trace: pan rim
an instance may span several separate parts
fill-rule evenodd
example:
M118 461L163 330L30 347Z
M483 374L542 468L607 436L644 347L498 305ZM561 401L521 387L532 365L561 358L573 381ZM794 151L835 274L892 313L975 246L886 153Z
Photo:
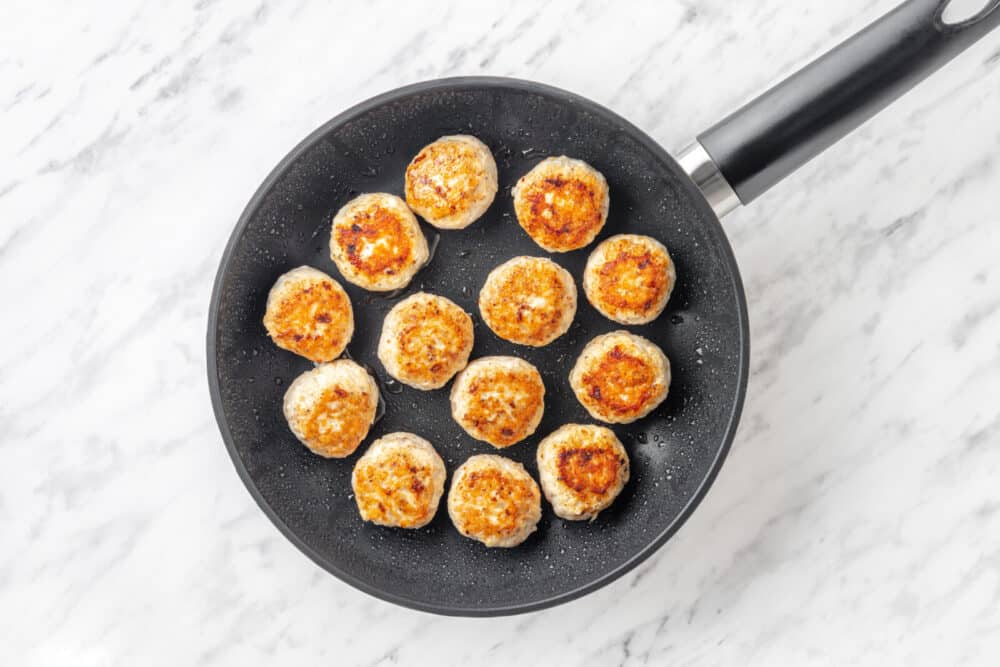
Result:
M207 374L213 410L224 444L241 480L256 503L283 536L321 568L351 586L378 599L414 610L446 616L467 617L493 617L529 613L557 606L585 596L619 579L657 552L687 521L710 489L727 457L739 425L748 385L750 344L748 306L737 262L721 223L691 179L679 179L691 200L702 209L706 220L715 222L712 231L717 237L736 297L739 322L739 376L736 383L736 393L721 446L696 491L669 525L623 563L581 586L535 601L508 605L468 607L426 602L374 586L339 568L299 538L263 497L239 455L223 409L217 361L217 340L219 309L223 285L236 245L243 235L253 214L294 161L330 131L377 107L416 93L438 90L470 88L510 88L566 99L572 104L618 125L666 163L677 162L664 148L639 128L610 109L579 95L550 85L517 78L492 76L461 76L427 80L392 89L354 105L319 126L292 148L270 172L246 204L229 238L221 256L209 304L207 335Z

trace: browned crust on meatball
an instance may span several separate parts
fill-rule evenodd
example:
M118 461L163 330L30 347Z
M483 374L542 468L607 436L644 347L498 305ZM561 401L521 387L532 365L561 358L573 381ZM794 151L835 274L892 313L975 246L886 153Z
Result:
M384 525L392 525L403 528L418 528L429 522L438 506L434 501L435 491L433 482L434 472L433 466L421 464L407 451L396 448L389 458L380 460L377 465L371 464L357 466L353 474L354 489L359 512L363 519Z
M608 353L604 354L598 362L589 366L588 370L581 375L581 382L584 392L581 398L585 405L591 406L603 413L609 413L616 416L629 416L641 411L657 393L655 385L657 376L657 369L648 359L628 352L620 345L615 345Z
M586 292L591 303L610 319L627 322L648 322L660 314L673 287L675 271L668 253L662 248L635 242L626 237L607 240L608 247L601 250L606 260L587 269L587 277L591 280L585 280Z
M560 450L557 457L558 480L571 490L581 503L594 504L604 501L608 490L618 485L621 477L622 471L628 464L627 458L621 456L617 450L605 442L597 440Z
M500 448L511 446L528 436L534 430L540 406L544 405L545 386L538 370L526 363L518 368L479 366L468 368L464 373L472 373L469 381L462 384L464 404L456 410L456 419L474 437ZM503 392L495 391L497 387L503 387ZM457 383L453 391L460 387Z
M374 415L372 396L369 392L350 391L338 386L333 386L324 390L320 399L314 403L308 411L302 410L298 416L298 423L304 440L308 442L309 448L322 456L340 458L348 456L354 452L367 435ZM327 430L323 427L331 422L335 422L340 425L340 430Z
M515 343L532 346L545 346L564 332L568 326L567 313L575 314L576 302L575 286L571 277L567 280L566 272L555 263L543 258L525 258L501 266L489 276L479 299L480 310L485 322L499 337ZM531 300L542 300L546 307L533 307Z
M453 137L444 137L423 148L408 165L405 176L405 195L408 205L430 223L468 211L481 204L485 194L481 190L490 177L479 150L472 142ZM440 184L436 180L442 180L449 184Z
M472 348L474 335L472 319L465 311L449 300L428 295L427 299L410 299L397 305L390 314L395 341L394 356L394 375L403 382L435 387L443 385L458 371L464 367Z
M353 321L352 307L345 291L334 280L308 280L296 285L270 308L265 315L264 324L276 345L316 362L327 362L336 359L343 351L350 339L354 327L347 324Z
M344 259L352 266L355 273L374 284L388 276L393 276L412 269L415 256L411 225L402 219L399 212L374 204L362 210L355 211L345 223L336 224L333 230L333 241L340 247ZM381 239L388 240L386 244L378 244L367 258L361 255L360 248L363 242L373 243Z
M451 516L458 530L464 535L480 539L501 540L508 539L524 530L524 518L531 515L540 502L540 491L536 483L529 477L515 476L497 468L480 468L459 476L453 483L449 503L458 501L463 504L458 516Z
M515 198L515 211L519 224L541 247L552 252L566 252L584 247L594 240L606 221L608 190L605 180L578 167L557 172L547 170L541 173L530 172L518 182Z

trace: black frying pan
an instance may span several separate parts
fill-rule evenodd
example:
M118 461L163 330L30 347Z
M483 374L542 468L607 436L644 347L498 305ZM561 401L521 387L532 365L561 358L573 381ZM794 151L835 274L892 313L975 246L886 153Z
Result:
M748 319L739 272L717 216L762 193L1000 23L996 0L971 19L947 26L941 0L912 0L700 136L678 163L636 127L593 102L541 84L501 78L457 78L416 84L378 96L341 114L310 135L275 168L249 202L224 253L212 297L208 333L208 373L219 427L239 474L263 510L292 542L328 571L360 589L398 604L443 614L492 615L525 612L561 603L609 583L648 557L681 526L711 485L732 441L742 407L748 372ZM614 428L631 453L633 477L616 503L593 523L559 521L547 508L538 531L519 548L490 550L457 534L442 507L429 527L415 531L392 530L362 523L351 498L350 475L355 459L325 460L309 453L290 433L280 412L285 387L311 364L270 344L261 322L268 290L281 273L305 263L337 275L327 251L331 215L358 192L402 192L404 168L420 147L444 134L471 133L486 141L498 160L501 191L485 217L465 231L440 233L424 226L428 238L441 238L435 256L402 295L388 299L345 284L355 306L357 328L348 353L384 380L388 379L374 352L384 314L404 295L420 290L446 295L474 315L477 325L473 357L512 353L537 365L548 389L545 416L535 436L502 452L535 471L535 446L540 438L565 422L592 422L569 390L567 374L583 345L595 335L622 328L598 315L583 298L571 331L544 349L525 348L496 338L479 320L475 297L490 269L514 255L545 255L514 221L509 187L544 156L563 154L587 160L606 176L611 188L611 212L602 237L626 231L651 235L666 242L677 264L678 282L666 313L651 325L628 328L657 342L672 360L673 382L668 400L648 417L632 425ZM386 410L368 440L396 430L412 431L432 441L453 471L467 456L494 450L466 436L450 417L446 390L424 392L383 390ZM554 258L579 279L590 247Z

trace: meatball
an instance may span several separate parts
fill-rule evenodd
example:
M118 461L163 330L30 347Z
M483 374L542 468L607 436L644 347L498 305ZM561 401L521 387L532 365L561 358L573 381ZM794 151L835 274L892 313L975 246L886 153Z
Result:
M405 287L429 259L429 248L415 216L400 198L389 193L362 194L348 203L338 211L333 220L330 242L330 255L344 279L369 291L389 291Z
M561 156L546 158L520 179L512 190L515 211L519 224L538 245L549 252L567 252L584 247L594 240L605 224L609 208L609 187L603 175L587 163L576 159Z
M269 335L277 346L316 362L329 362L340 356L353 336L354 328L353 310L348 295L338 282L323 272L308 266L301 266L280 276L269 293L263 323Z
M484 321L497 336L514 343L537 347L549 344L568 330L576 314L577 290L571 274L553 261L543 258L521 256L513 258L497 267L489 274L479 295L479 307Z
M676 281L675 267L665 246L655 239L647 236L624 234L611 237L602 242L594 249L587 262L583 278L584 291L590 303L607 318L623 324L633 325L649 323L657 318L665 308Z
M476 455L469 458L454 474L448 497L448 511L453 524L462 535L479 541L488 547L513 547L522 543L536 528L541 516L540 493L538 485L521 464L497 455Z
M459 371L466 366L474 341L473 323L471 317L455 303L444 297L420 292L401 301L386 315L378 347L378 356L388 373L401 382L417 389L428 390L442 387Z
M497 167L489 148L477 138L469 135L444 136L421 149L407 167L405 177L406 201L413 210L430 224L441 229L461 229L467 227L483 215L494 200L498 187Z
M445 464L429 441L412 433L396 432L384 436L375 441L358 460L353 470L352 487L359 512L363 520L385 526L415 529L427 525L434 517L444 490L446 475Z
M478 359L469 364L457 377L451 391L451 407L453 419L472 437L487 442L499 449L515 444L534 433L543 415L545 390L541 375L531 363L515 357L493 356Z
M647 415L667 397L671 377L669 361L660 348L645 338L623 331L617 331L596 337L584 347L570 374L570 384L579 401L595 419L610 423L629 423Z
M626 450L615 434L606 427L594 425L566 424L542 440L536 453L541 487L556 515L566 520L586 520L596 518L599 512L611 505L629 479L629 460Z
M291 432L311 451L326 458L343 458L352 455L367 435L376 415L379 397L377 384L364 368L350 360L343 359L318 366L297 376L285 393L283 407Z

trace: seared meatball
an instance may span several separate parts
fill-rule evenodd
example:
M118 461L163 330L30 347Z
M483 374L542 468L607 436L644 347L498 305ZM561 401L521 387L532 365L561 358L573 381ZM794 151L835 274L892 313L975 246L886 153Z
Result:
M610 237L599 244L589 257L584 273L583 282L584 291L591 304L606 317L623 324L634 325L647 323L656 319L663 311L672 292L676 279L675 267L665 246L655 239L647 236L624 234Z
M498 188L497 168L490 149L478 139L469 135L444 136L423 148L413 159L406 169L405 182L406 201L413 210L430 224L441 229L461 229L467 227L485 213L493 201Z
M400 198L389 193L362 194L344 205L333 219L330 243L330 254L339 271L347 281L371 291L389 291L405 287L429 258L429 247L414 215Z
M479 306L484 322L501 338L519 344L537 347L547 345L567 331L575 317L577 302L576 286L570 273L550 259L520 256L512 259L495 268L488 276L479 296Z
M401 382L418 389L428 390L442 387L459 371L466 366L474 341L472 318L457 305L445 297L420 292L401 301L386 315L378 347L378 356L389 374Z
M568 424L561 427L540 442L537 452L537 460L542 491L551 504L556 515L567 520L582 520L593 519L613 502L629 479L629 460L626 450L615 434L606 427L594 425Z
M280 276L269 293L263 323L269 335L276 345L315 362L329 362L340 356L352 337L354 330L353 310L348 295L337 281L317 269L307 266L301 266Z
M541 516L540 488L521 464L497 455L476 455L469 458L454 474L448 497L448 508L451 521L462 535L479 541L488 547L513 547L522 543L536 528Z
M378 385L364 368L350 360L343 359L319 366L303 373L294 380L285 393L283 407L285 416L294 435L313 452L326 458L343 458L352 454L367 435L376 414L379 398Z
M423 527L433 519L443 494L446 475L445 464L428 440L411 433L398 432L386 435L376 440L358 460L353 470L352 487L359 512L363 520L390 527L413 528Z
M609 423L629 423L647 415L667 397L671 377L669 361L660 348L645 338L623 331L617 331L596 337L585 346L570 374L570 384L578 399L594 418Z
M527 361L515 357L493 356L478 359L469 364L457 377L451 391L451 405L453 418L473 438L487 442L498 448L508 447L533 434L543 416L545 389L540 372Z
M546 158L520 179L512 190L515 211L519 224L538 245L549 252L567 252L584 247L592 242L605 224L609 208L609 188L603 175L584 161L561 156Z

